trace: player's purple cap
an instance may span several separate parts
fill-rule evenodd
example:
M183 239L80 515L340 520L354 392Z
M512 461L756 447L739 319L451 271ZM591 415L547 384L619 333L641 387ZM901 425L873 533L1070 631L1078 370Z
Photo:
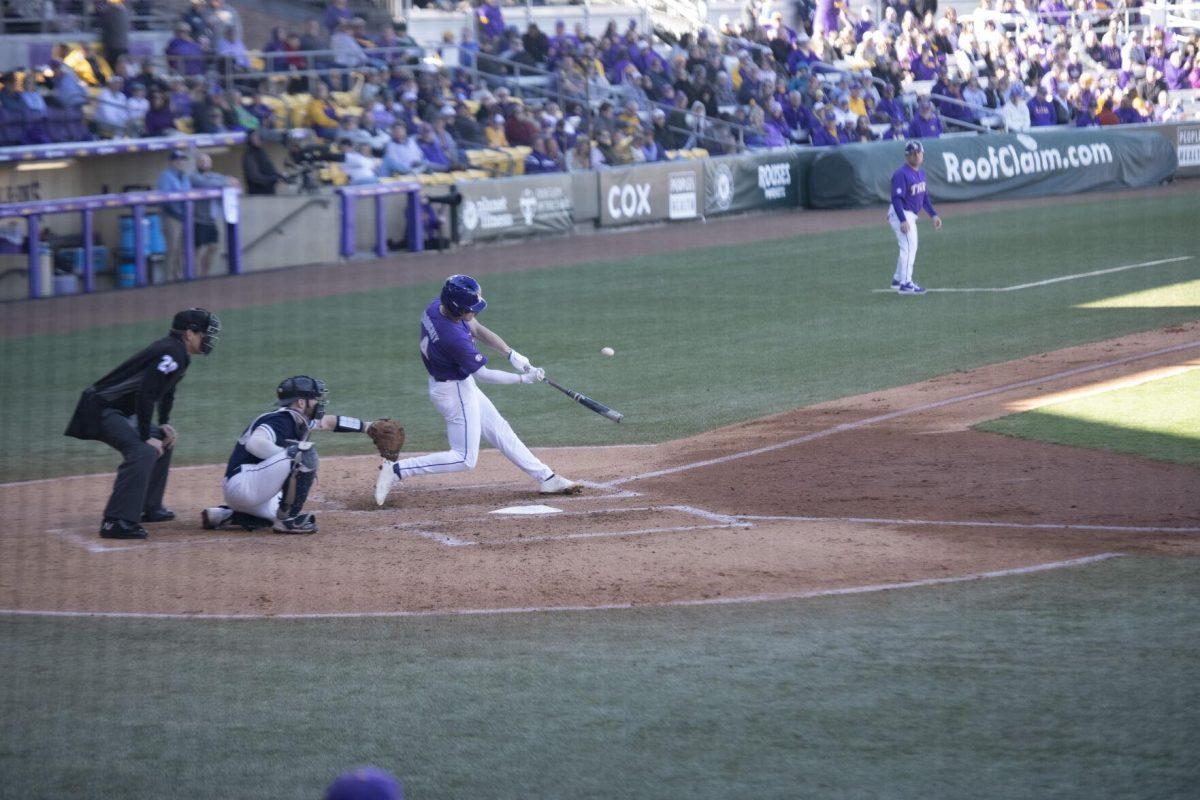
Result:
M394 776L376 767L365 766L353 769L339 776L328 788L325 795L325 800L403 800L403 791L400 783Z
M917 140L909 140L905 146L905 154L908 155L915 153L923 153L923 146L921 142Z

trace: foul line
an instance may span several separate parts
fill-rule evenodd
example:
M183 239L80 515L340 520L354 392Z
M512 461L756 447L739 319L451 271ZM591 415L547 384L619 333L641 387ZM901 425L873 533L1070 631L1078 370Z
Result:
M989 521L967 521L841 517L793 516L781 515L738 515L737 519L754 521L833 522L859 523L864 524L961 527L979 527L1017 529L1056 530L1075 530L1099 532L1153 533L1200 533L1200 527L1132 526L1064 523L1024 523Z
M1 616L52 617L82 617L136 619L236 620L309 620L359 618L417 618L572 612L746 604L861 594L953 584L1030 574L1087 565L1122 557L1121 553L1109 552L1090 556L1013 568L948 577L789 593L765 594L736 597L668 601L660 603L616 603L591 606L577 605L414 611L288 613L280 614L194 614L142 612L113 612L0 609Z
M605 488L611 488L635 481L665 476L704 467L717 465L798 445L839 433L866 427L898 418L1005 393L1019 389L1163 355L1200 347L1200 341L1193 341L1148 352L1072 369L933 402L905 408L853 422L844 423L781 442L745 451L616 479L599 485Z
M960 293L1009 292L1074 280L1131 270L1190 260L1193 256L1188 255L1133 264L1056 277L1039 281L1026 283L1003 287L985 288L937 288L927 287L926 292ZM895 293L895 289L874 289L875 293Z

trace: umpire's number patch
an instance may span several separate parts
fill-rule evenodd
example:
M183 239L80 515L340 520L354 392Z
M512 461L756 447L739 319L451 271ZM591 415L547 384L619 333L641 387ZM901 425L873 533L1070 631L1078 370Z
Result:
M163 355L161 360L155 369L164 374L170 374L178 368L178 364L171 355Z

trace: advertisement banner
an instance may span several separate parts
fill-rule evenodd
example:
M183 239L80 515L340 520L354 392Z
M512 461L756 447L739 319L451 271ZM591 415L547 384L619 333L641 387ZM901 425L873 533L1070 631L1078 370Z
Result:
M470 242L512 236L571 231L573 227L573 207L570 177L565 174L547 174L460 183L456 187L462 196L462 202L458 209L460 242Z
M801 157L798 151L781 149L750 154L709 159L705 163L705 199L704 210L706 216L772 207L795 207L799 205L802 179Z
M600 225L609 226L666 220L694 219L700 216L704 168L702 161L679 161L636 165L601 171L599 177Z
M1176 129L1177 141L1178 164L1180 168L1200 166L1200 125L1181 125Z
M1172 176L1177 168L1175 149L1165 138L1147 130L1070 129L1016 134L994 134L926 139L924 168L933 202L998 197L1023 197L1064 195L1093 190L1156 185ZM809 173L810 201L814 207L829 208L865 206L889 201L891 175L903 162L903 141L832 147L819 154Z

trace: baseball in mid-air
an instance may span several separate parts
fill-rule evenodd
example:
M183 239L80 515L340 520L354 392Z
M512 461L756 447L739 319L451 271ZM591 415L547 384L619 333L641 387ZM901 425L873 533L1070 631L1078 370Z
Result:
M600 349L601 355L608 356L612 356L615 354L615 350L611 347L606 346Z

